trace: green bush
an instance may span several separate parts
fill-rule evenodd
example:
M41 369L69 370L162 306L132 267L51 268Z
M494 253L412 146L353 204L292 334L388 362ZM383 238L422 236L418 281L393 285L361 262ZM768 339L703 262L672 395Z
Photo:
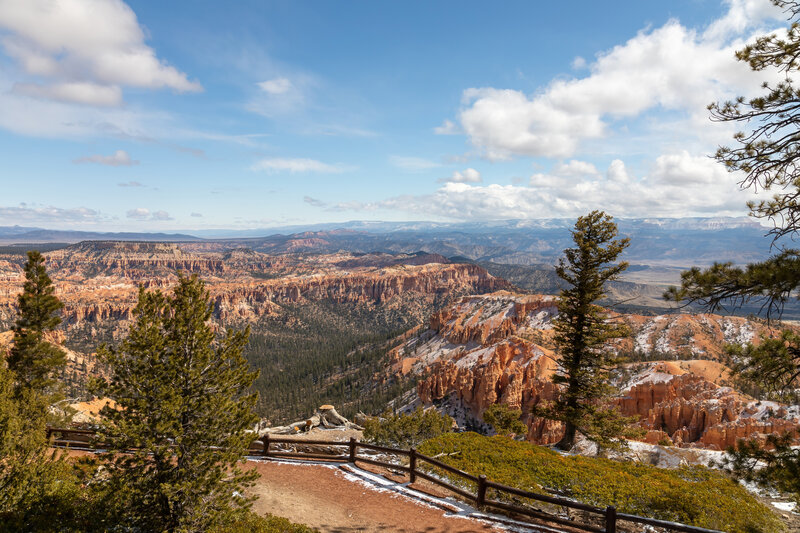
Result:
M534 492L556 494L599 507L616 506L619 512L633 514L735 533L775 532L784 530L780 519L739 484L720 472L699 466L674 469L662 469L641 463L612 461L608 459L561 455L547 448L499 436L487 437L472 433L442 435L424 442L419 451L427 455L441 455L440 460L473 475L483 474L493 481Z
M284 518L272 515L260 516L253 512L249 512L239 518L213 529L210 533L313 533L317 531L304 525L294 523Z
M515 434L524 436L529 428L520 420L523 412L519 409L514 409L504 404L494 404L487 409L483 415L484 421L492 426L498 434L505 435Z
M410 414L391 415L380 419L376 418L368 419L364 425L363 437L368 442L385 446L398 446L406 448L415 447L424 441L451 431L453 424L453 419L447 415L441 414L434 409L423 410L419 409Z

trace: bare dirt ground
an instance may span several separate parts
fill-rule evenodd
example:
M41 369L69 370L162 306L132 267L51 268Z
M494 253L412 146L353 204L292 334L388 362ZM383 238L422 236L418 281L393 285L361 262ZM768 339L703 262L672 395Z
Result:
M555 531L550 528L525 527L519 525L496 523L468 516L478 512L463 503L452 500L445 502L408 488L407 484L387 479L351 465L298 463L267 461L248 461L248 468L254 468L261 473L261 477L251 492L259 497L253 509L260 514L271 513L314 528L323 533L381 532L414 533L466 533L511 531L528 532Z

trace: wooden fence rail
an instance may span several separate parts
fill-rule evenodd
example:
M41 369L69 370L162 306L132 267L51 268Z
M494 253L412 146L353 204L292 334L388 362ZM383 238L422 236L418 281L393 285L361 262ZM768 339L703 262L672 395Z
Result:
M686 533L723 533L718 531L667 521L616 512L614 505L603 508L593 506L567 499L523 490L487 480L486 475L474 476L436 459L420 453L413 448L406 450L360 442L352 437L348 442L303 440L265 435L261 440L255 440L247 451L250 456L261 456L266 458L334 461L355 463L360 462L409 473L411 483L420 477L475 503L476 507L500 509L507 512L551 522L594 533L617 533L617 523L621 521L631 522ZM580 523L540 510L488 498L486 492L490 489L499 494L534 500L553 505L579 510L596 516L603 527ZM48 428L48 440L54 435L61 436L50 441L53 446L72 447L89 447L95 445L102 448L102 444L92 443L93 438L97 433L93 430L58 428ZM475 492L459 487L432 474L429 469L419 468L424 462L432 468L446 471L476 486ZM409 466L395 464L359 454L359 450L378 452L409 457ZM312 451L297 450L293 452L271 448L275 444L309 447ZM320 453L314 449L322 446L342 448L342 454Z

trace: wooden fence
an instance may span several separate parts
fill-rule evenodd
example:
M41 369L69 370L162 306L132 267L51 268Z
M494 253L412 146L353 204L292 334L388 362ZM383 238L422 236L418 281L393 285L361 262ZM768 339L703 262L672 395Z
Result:
M537 519L566 526L583 531L598 533L616 533L618 521L631 522L674 531L689 533L723 533L718 531L667 521L620 513L612 506L601 508L562 498L527 491L490 481L483 475L475 476L462 471L439 460L420 453L413 448L406 450L365 443L352 438L348 442L321 440L303 440L292 438L271 437L266 434L262 439L254 441L248 451L248 455L268 458L348 462L353 464L360 462L407 473L413 484L419 477L446 489L474 503L477 507L502 510L513 514ZM596 522L602 526L581 523L540 510L487 497L487 492L491 488L496 494L528 499L557 506L578 510L597 517ZM53 446L68 447L89 447L96 432L89 430L48 428L48 437L59 435L52 442ZM432 474L430 469L440 469L466 481L470 485L475 486L475 492L459 487ZM400 465L360 454L360 450L390 454L408 458L408 465ZM313 451L290 451L271 449L274 444L292 445ZM341 449L341 453L314 453L313 448L334 447Z

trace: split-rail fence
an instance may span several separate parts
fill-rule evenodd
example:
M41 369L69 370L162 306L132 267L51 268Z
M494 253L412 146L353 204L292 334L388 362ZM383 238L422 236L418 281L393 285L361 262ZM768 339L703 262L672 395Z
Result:
M306 440L265 435L251 444L247 455L268 458L358 463L364 463L407 473L412 484L420 478L446 489L475 504L478 508L502 510L511 514L566 526L573 529L595 533L617 533L618 522L631 522L672 531L688 533L724 533L719 531L684 524L617 512L614 506L601 508L564 498L527 491L488 480L484 475L475 476L460 470L437 459L418 452L415 448L403 449L382 446L361 442L351 437L349 441L317 440ZM593 524L588 524L529 507L489 498L487 493L490 489L497 494L523 498L585 512L589 516L594 516ZM96 431L88 429L48 428L48 438L54 437L50 444L57 447L85 448L91 446ZM432 474L432 469L439 469L466 481L466 485L476 487L475 493L455 485ZM408 458L408 464L401 465L377 459L374 452L371 457L359 452L361 450L389 454ZM314 453L314 447L334 447L343 448L342 453ZM293 445L298 448L294 451L271 449L276 444ZM102 448L102 444L96 444L96 448ZM312 450L303 452L303 448Z

